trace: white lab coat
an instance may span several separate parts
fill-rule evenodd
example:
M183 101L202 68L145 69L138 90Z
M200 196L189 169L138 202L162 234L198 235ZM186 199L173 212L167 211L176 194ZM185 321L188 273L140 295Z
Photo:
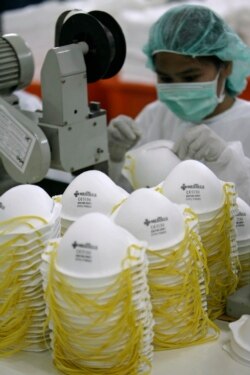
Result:
M250 205L250 102L237 98L233 106L228 110L223 113L202 122L207 125L219 136L223 139L228 142L228 146L216 162L207 162L206 164L221 180L235 183L238 195ZM145 107L135 120L142 135L135 147L139 147L143 144L160 139L165 139L175 141L180 137L185 129L196 125L185 122L177 117L168 109L166 105L156 100Z

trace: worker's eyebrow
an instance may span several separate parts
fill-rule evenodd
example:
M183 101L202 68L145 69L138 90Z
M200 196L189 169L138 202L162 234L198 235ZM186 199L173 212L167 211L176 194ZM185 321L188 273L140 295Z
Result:
M196 67L192 68L189 68L185 70L183 70L179 72L175 72L174 74L178 76L181 76L191 74L196 74L200 73L200 69L201 68ZM155 70L157 74L163 76L167 76L171 75L171 74L161 71L160 70L156 68Z

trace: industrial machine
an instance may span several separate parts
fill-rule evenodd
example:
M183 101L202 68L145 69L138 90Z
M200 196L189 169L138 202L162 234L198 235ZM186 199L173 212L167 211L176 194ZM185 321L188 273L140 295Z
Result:
M15 34L8 34L0 37L0 157L4 167L10 177L19 183L37 183L47 176L51 170L66 172L72 174L77 174L87 169L99 169L108 174L108 149L106 111L100 107L100 102L88 102L88 84L101 79L109 78L118 73L124 62L126 54L126 44L124 35L119 25L113 17L104 11L92 11L84 14L81 10L70 10L61 14L57 21L55 31L55 46L47 52L41 72L42 112L22 111L13 92L30 84L34 71L34 65L32 53L22 38Z

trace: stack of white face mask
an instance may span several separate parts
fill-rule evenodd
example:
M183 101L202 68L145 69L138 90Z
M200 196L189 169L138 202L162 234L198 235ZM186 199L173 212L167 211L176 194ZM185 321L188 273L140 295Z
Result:
M240 276L239 279L238 288L242 287L250 283L250 208L248 204L238 197L236 201L239 211L236 217L236 236L238 247L239 259L241 266Z
M50 322L53 356L56 367L64 373L73 373L73 372L93 374L99 373L126 374L149 374L151 369L152 357L153 324L152 309L147 281L147 262L145 254L145 244L138 240L125 230L112 222L110 218L100 213L91 213L83 216L72 224L60 241L51 242L41 268L43 276L48 315Z
M206 253L210 275L210 279L208 301L209 315L213 320L225 312L226 297L234 291L235 292L238 281L239 263L237 249L235 223L234 218L236 214L236 196L233 184L220 181L205 165L200 162L193 160L186 160L176 166L161 185L161 190L164 195L175 202L189 205L196 212L199 222L199 231Z
M66 189L60 199L62 203L61 223L62 231L62 236L70 225L81 216L91 212L99 212L109 216L122 201L124 199L128 196L128 193L120 187L115 184L107 175L100 171L94 170L90 170L82 173L73 180Z
M128 180L134 190L139 188L148 187L153 187L163 181L174 167L181 161L171 150L173 144L171 141L163 140L157 140L128 151L125 156L125 161L122 173Z
M9 190L0 197L0 270L0 299L1 303L0 326L0 351L3 356L10 354L21 349L32 351L39 351L47 348L48 331L44 331L45 309L45 302L43 297L42 278L40 272L41 256L49 240L60 234L60 216L61 204L55 203L52 199L42 188L32 185L20 185Z
M228 324L231 331L230 341L223 345L223 349L228 352L233 359L245 366L250 366L250 315L241 315L241 318L234 322Z
M183 214L183 208L171 202L161 194L151 189L138 189L129 196L119 208L114 218L115 222L128 230L136 237L147 242L147 254L149 262L149 273L148 278L155 322L154 333L154 346L156 350L163 350L169 348L175 348L192 345L211 340L217 338L218 330L208 318L206 294L207 293L206 260L197 230L197 218L191 212Z

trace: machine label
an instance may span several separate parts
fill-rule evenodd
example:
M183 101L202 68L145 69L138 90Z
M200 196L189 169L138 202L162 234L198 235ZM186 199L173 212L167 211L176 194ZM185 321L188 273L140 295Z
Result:
M7 159L17 168L22 172L24 172L26 168L30 156L35 144L36 140L33 134L30 132L9 113L4 106L0 105L0 154L4 156Z

